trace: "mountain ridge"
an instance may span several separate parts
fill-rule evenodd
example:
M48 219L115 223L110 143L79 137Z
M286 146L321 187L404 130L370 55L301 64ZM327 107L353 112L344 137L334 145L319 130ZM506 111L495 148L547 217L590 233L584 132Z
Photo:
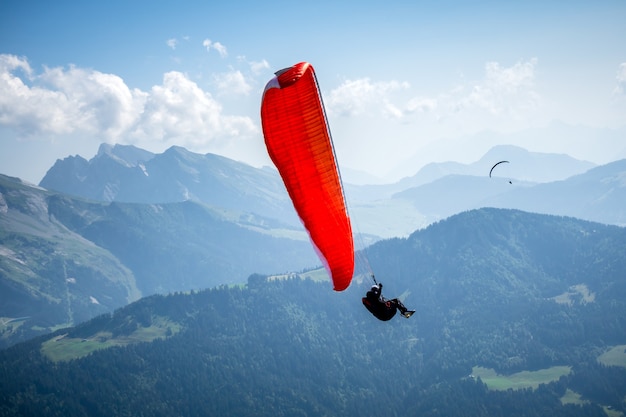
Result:
M39 185L44 188L99 201L115 201L135 203L166 203L192 200L231 210L254 213L267 217L279 218L291 226L298 226L299 223L276 171L258 169L215 154L198 154L174 145L161 154L153 154L129 145L101 146L97 155L89 161L77 156L59 160L49 170Z

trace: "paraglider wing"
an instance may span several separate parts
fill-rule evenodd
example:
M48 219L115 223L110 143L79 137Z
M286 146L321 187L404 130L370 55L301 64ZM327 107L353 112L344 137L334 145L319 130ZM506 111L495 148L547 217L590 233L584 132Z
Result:
M295 208L309 234L310 238L332 279L335 291L341 291L349 287L354 270L354 249L351 225L343 193L342 185L324 109L313 67L309 63L303 62L276 73L276 77L269 81L264 91L261 108L261 117L264 137L268 152L281 176Z
M500 164L505 163L509 163L509 161L503 160L505 161L500 161L493 165L489 173L489 177L491 178L493 170L494 170L494 168Z

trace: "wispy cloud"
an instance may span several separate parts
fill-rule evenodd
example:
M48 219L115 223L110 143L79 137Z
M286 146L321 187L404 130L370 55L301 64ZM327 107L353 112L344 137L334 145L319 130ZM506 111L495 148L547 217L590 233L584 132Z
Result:
M433 96L418 94L411 97L412 91L408 82L390 81L381 81L375 82L367 78L346 81L329 93L325 100L330 114L335 116L356 117L364 115L378 115L404 122L417 118L428 117L434 121L462 117L468 118L483 117L522 117L525 112L535 110L542 100L535 88L535 70L538 60L534 58L527 61L519 62L509 67L505 67L496 62L489 62L485 64L484 78L474 82L465 82Z
M617 75L616 74L617 85L614 91L614 94L621 96L626 95L626 62L619 64Z
M248 95L252 89L252 87L246 80L242 72L238 70L231 70L233 71L217 74L214 77L216 85L220 94L241 95Z
M162 85L155 85L148 92L129 88L119 76L72 66L65 68L45 68L41 74L35 74L26 59L10 55L0 55L0 125L14 129L19 135L26 137L43 134L47 136L73 134L87 134L110 142L133 143L151 148L150 144L156 143L181 145L197 150L206 150L238 137L248 138L258 134L258 129L249 117L224 114L221 104L181 72L169 72L164 75Z
M32 70L27 60L24 58L13 55L5 54L0 54L0 70L2 74L8 73L19 69L25 72L29 77L32 73Z
M519 62L509 68L503 68L498 62L488 62L485 66L485 77L483 81L473 86L469 94L459 99L457 108L481 108L495 114L505 113L510 114L515 114L521 109L535 106L539 99L539 95L534 89L535 68L537 64L537 58L524 62Z
M407 104L405 109L407 114L420 113L426 113L434 111L438 105L437 99L430 98L426 97L414 97L409 100Z
M178 42L177 39L173 38L166 40L166 45L172 49L173 50L175 50Z
M219 42L215 42L210 40L211 39L206 39L203 41L203 45L207 50L209 53L212 49L217 51L220 55L221 57L225 57L229 54L227 54L227 50L225 46Z
M260 60L262 61L253 61L249 63L251 69L253 73L258 74L262 72L262 71L270 68L270 67L269 63L265 60Z
M494 62L485 63L483 79L471 82L465 81L433 97L417 96L409 100L404 109L406 117L412 116L419 117L426 116L436 120L464 119L469 124L491 121L495 118L520 119L533 112L541 106L541 97L535 87L535 70L538 60L534 58L527 61L519 62L509 67L503 67L500 63ZM485 124L484 128L490 127Z
M372 105L379 106L386 103L386 106L378 107L392 110L389 114L394 114L393 108L388 101L388 96L391 92L410 87L408 83L395 81L383 82L373 82L368 78L344 81L339 87L331 91L328 97L325 101L330 113L343 116L353 116L365 113L370 109Z

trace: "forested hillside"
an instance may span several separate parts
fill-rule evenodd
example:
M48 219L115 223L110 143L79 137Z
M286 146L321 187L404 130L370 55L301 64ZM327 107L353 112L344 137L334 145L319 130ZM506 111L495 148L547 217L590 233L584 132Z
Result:
M261 275L251 275L246 286L221 287L193 293L152 296L78 326L0 351L0 402L0 415L113 416L117 415L344 416L365 415L446 416L620 416L626 409L626 354L626 229L571 219L506 210L484 209L460 214L405 238L379 242L357 258L369 261L388 297L402 294L406 305L418 311L410 320L398 316L389 322L379 322L362 307L360 299L371 283L359 278L346 292L334 293L329 282L313 282L314 271L290 278L270 279Z

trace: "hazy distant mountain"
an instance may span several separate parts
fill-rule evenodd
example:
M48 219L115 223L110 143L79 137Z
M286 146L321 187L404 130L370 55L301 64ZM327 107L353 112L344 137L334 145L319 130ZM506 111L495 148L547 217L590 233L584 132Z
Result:
M510 191L511 187L519 188L529 186L528 184L521 184L516 181L514 185L509 184L508 180L498 179L491 179L485 176L449 175L429 183L402 191L393 195L392 200L399 200L408 201L431 222L443 219L457 213L472 209L490 206L488 199Z
M626 339L626 229L562 217L530 214L514 210L484 209L458 214L402 239L383 240L369 248L368 257L388 296L404 295L406 304L418 312L408 320L398 316L389 322L379 322L362 307L360 299L371 283L355 281L344 293L334 293L329 282L316 283L307 279L271 279L258 275L250 276L246 287L226 287L188 294L149 297L83 324L0 351L0 374L12 376L0 379L0 415L109 415L348 416L400 415L405 416L566 416L570 417L618 415L626 411L626 373L623 344ZM493 377L483 379L474 372L490 371ZM603 354L611 349L611 366L607 366Z
M557 181L526 188L522 187L488 199L485 204L495 207L514 208L541 213L563 215L610 224L626 225L626 159L591 169L587 172L572 177L562 181Z
M415 176L410 179L406 179L404 183L414 185L423 184L450 174L481 176L488 176L490 170L497 162L505 160L510 163L498 166L493 173L494 177L514 178L520 181L541 183L561 180L586 171L595 166L592 162L578 160L564 154L555 154L531 152L519 147L510 145L499 145L493 147L476 162L465 165L441 164L438 175L433 175L432 165L436 166L440 164L430 164L424 168Z
M274 220L254 215L242 215L190 201L177 203L151 204L88 201L24 184L20 180L0 175L0 317L19 320L0 336L0 346L61 326L71 325L127 304L139 297L156 293L182 291L243 282L250 273L268 273L298 270L318 266L319 261L302 229L290 229Z
M482 207L514 208L537 213L564 215L610 224L622 225L626 223L626 159L594 168L586 172L563 180L537 184L518 180L513 176L484 176L450 175L422 185L394 194L392 200L398 199L411 202L418 211L431 221L442 219L459 212Z
M449 175L461 175L481 177L488 177L490 170L497 162L505 160L509 161L507 165L502 164L494 171L493 176L531 183L540 183L561 180L584 172L594 167L593 163L575 159L567 155L531 152L519 147L508 145L497 145L492 148L477 161L469 164L454 162L428 163L413 175L392 184L354 187L353 194L363 199L373 195L388 197L395 193L414 187L430 183Z

